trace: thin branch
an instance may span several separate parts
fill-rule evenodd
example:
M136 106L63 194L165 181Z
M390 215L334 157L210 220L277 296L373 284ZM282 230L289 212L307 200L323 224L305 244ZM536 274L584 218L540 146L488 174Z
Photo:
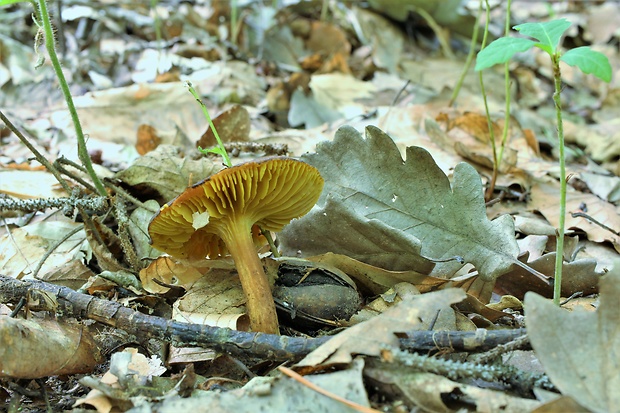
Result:
M294 337L257 333L253 333L195 324L183 323L141 313L126 307L119 303L100 299L84 294L78 293L66 287L59 286L36 280L21 281L10 277L0 275L0 302L9 303L16 303L32 289L41 290L54 294L57 298L58 309L48 309L66 315L95 320L103 324L114 327L141 338L155 338L170 342L177 346L196 346L205 347L237 357L257 357L268 358L272 361L283 361L300 359L332 338L328 336L313 338ZM422 351L426 352L446 349L456 351L485 351L498 345L509 342L524 334L525 329L505 330L488 330L480 329L474 332L434 331L413 331L407 333L407 338L400 339L401 347L413 351Z

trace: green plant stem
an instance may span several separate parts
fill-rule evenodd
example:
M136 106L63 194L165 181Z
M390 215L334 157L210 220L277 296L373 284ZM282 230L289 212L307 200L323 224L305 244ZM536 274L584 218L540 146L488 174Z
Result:
M510 122L510 114L511 100L510 87L511 79L510 81L509 61L506 61L504 66L505 86L505 113L504 126L502 134L502 139L500 149L497 158L497 168L496 174L497 174L503 158L503 154L507 141ZM506 6L506 11L505 36L509 36L511 28L510 24L511 14L511 0L508 0Z
M45 45L58 80L72 119L76 133L78 148L78 156L92 180L96 188L99 195L106 196L107 192L102 182L95 172L87 149L85 139L77 112L73 101L72 96L55 49L55 40L47 7L45 0L38 0L38 8L41 22L45 35Z
M323 0L322 3L321 11L320 16L320 21L326 22L327 16L329 5L329 0Z
M461 88L465 78L471 66L474 56L476 48L479 31L478 22L479 22L479 18L482 12L482 8L483 0L479 0L479 7L476 18L476 22L474 25L474 32L470 44L470 49L468 55L466 59L465 66L457 83L454 90L449 103L449 105L451 108L454 104ZM488 32L488 17L487 22L485 26L485 39Z
M437 37L441 47L444 56L452 60L456 58L450 46L449 41L447 37L446 32L436 21L430 13L426 11L423 7L417 7L410 5L411 10L418 14L423 18L433 31Z
M158 9L157 11L158 0L151 0L150 3L150 7L153 13L154 19L154 24L156 39L157 46L160 51L162 47L161 40L162 42L161 20L159 16Z
M554 76L554 93L553 98L556 110L556 117L558 137L559 162L560 168L560 191L559 220L557 232L554 289L554 295L553 300L556 305L560 306L562 276L563 253L566 209L566 197L567 187L565 157L565 145L563 131L563 124L561 102L561 74L559 62L560 62L560 53L556 51L552 57Z
M200 105L202 109L204 115L207 120L214 135L218 144L217 150L209 150L209 152L220 154L223 158L224 162L227 167L231 167L232 163L224 146L216 129L205 105L189 80L186 84L190 92Z
M492 177L489 183L485 196L486 201L491 199L494 189L499 168L496 143L492 121L488 104L488 101L483 79L483 72L479 71L478 76L486 115L490 141L493 155L493 168ZM485 47L488 36L488 30L490 18L490 6L488 0L485 0L485 22L484 33L481 45L481 49L482 51Z
M238 24L238 4L237 0L232 0L231 3L231 24L230 33L231 39L230 39L232 44L235 45L237 44Z

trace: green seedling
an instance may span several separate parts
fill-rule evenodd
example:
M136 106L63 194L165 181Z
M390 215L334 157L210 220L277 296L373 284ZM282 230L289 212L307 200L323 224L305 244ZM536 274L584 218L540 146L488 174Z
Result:
M512 27L522 34L530 37L536 40L518 37L502 37L492 42L478 54L475 70L479 71L494 65L508 62L516 53L525 52L535 47L540 49L548 54L552 62L554 82L554 93L553 98L556 110L560 172L560 210L559 223L557 231L557 242L554 285L554 303L559 306L561 289L566 206L566 191L567 187L565 159L565 147L563 129L561 102L561 90L562 86L560 65L561 61L571 66L575 66L586 74L591 74L608 83L611 79L611 66L606 56L587 47L579 47L562 53L559 45L562 37L571 24L567 19L558 19L542 23L525 23Z

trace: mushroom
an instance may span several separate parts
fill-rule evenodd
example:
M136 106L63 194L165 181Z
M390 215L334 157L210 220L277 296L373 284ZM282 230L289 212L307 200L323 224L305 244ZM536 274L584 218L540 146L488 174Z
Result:
M293 219L301 217L311 209L321 194L324 182L317 169L303 162L287 157L269 157L235 166L221 171L187 189L172 201L164 205L152 219L148 228L152 246L174 257L191 260L213 258L229 253L233 258L244 293L252 331L279 334L278 322L270 284L256 250L253 229L257 224L262 230L278 232Z

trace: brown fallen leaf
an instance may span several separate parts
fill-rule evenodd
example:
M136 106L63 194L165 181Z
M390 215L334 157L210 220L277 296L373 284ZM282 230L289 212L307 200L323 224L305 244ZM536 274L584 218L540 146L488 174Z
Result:
M101 363L104 359L86 326L47 319L27 320L1 316L0 321L0 376L4 377L33 379L42 377L86 373L92 371L97 364Z
M555 269L555 252L550 252L533 261L527 262L527 265L544 274L550 275L543 279L517 266L511 271L496 280L495 291L501 294L509 294L521 299L528 291L532 291L545 297L549 298L553 296L553 276ZM587 258L563 263L562 291L560 295L567 297L577 292L581 292L586 295L598 292L598 282L604 273L596 270L597 260ZM527 260L527 255L520 259Z
M249 113L242 105L235 105L219 114L213 119L213 123L223 143L224 142L240 142L249 141L249 137L251 126L251 121ZM217 143L211 127L207 127L207 129L198 141L196 145L205 148L214 147Z
M422 293L434 290L447 283L449 280L434 277L415 271L391 271L361 262L345 255L328 252L324 254L311 257L307 260L331 265L344 272L353 279L362 290L373 295L381 294L393 287L398 283L405 282L412 284Z
M589 240L596 242L611 242L616 250L620 253L620 236L581 216L572 217L571 213L584 212L599 222L616 231L620 230L620 217L615 206L592 194L574 191L569 189L567 193L566 215L566 228L583 230L587 235ZM559 210L558 206L559 194L559 188L558 184L541 182L537 185L532 186L529 208L539 211L553 226L557 227L559 222Z
M138 127L137 134L136 149L139 154L143 155L157 148L162 140L158 135L156 129L150 125L146 124L142 124Z

